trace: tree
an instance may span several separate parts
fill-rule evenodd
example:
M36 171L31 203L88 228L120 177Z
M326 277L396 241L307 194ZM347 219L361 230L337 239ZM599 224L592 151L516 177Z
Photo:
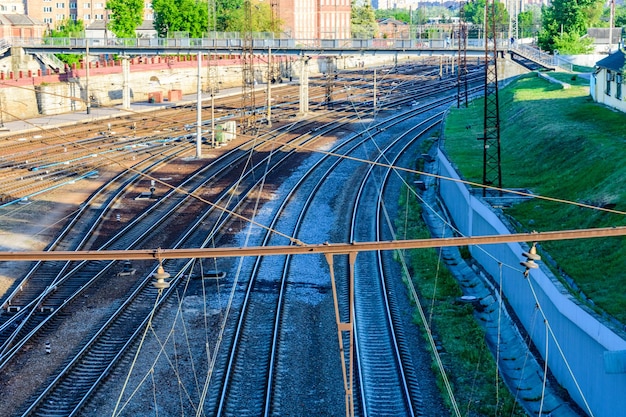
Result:
M598 4L603 2L603 0L552 0L551 5L542 8L542 28L538 37L538 42L540 47L551 52L558 48L554 47L559 37L562 45L566 45L573 39L579 38L586 34L587 29L595 16ZM561 54L567 52L560 50Z
M195 38L202 37L203 33L207 31L208 23L208 6L206 2L191 0L153 0L152 5L155 14L154 25L160 37L164 37L173 32L184 32L188 33L189 37Z
M482 26L484 25L484 20L486 0L477 0L472 2L467 2L464 7L465 19L467 22ZM499 1L494 0L495 8L495 18L496 30L500 31L509 25L509 15L504 4Z
M400 21L407 23L411 23L411 16L408 9L376 9L375 12L375 19L379 20L386 18L393 18Z
M57 28L49 31L48 37L53 38L85 38L84 27L84 22L79 19L75 21L71 19L66 19L58 24ZM55 54L55 56L65 63L69 65L77 63L82 59L82 56L77 54Z
M224 3L218 11L218 17L220 11L224 14L223 27L223 31L232 32L242 32L249 30L252 32L269 32L272 28L272 16L270 2L263 2L259 0L250 0L251 14L251 20L246 22L245 1L241 1L237 7L233 8L224 8ZM227 3L236 3L231 0Z
M353 38L362 39L372 38L376 36L378 31L378 26L376 22L375 13L370 3L366 0L364 4L357 4L357 0L352 0L351 24L352 28L352 34Z
M144 4L143 0L108 0L106 4L106 9L111 11L111 19L107 27L119 38L130 38L136 36L136 29L143 23L144 8Z
M576 34L565 33L555 38L554 39L554 51L565 54L572 55L589 53L593 48L593 39L589 38L582 38Z
M49 37L60 38L67 38L71 37L78 38L85 38L84 29L84 22L79 19L75 20L69 19L65 19L58 24L57 28L50 31L48 35Z
M518 14L518 23L519 37L524 38L535 37L540 28L541 24L541 9L535 5L531 5L526 8L526 10Z

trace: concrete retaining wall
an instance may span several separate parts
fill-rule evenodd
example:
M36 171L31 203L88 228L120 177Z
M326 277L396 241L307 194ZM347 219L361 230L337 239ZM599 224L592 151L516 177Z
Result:
M528 246L517 243L470 247L471 254L487 271L491 276L499 278L502 273L503 293L533 341L537 349L548 363L551 370L559 382L570 394L583 410L597 417L626 417L626 409L623 405L623 396L626 391L626 341L599 321L573 299L545 266L539 261L540 269L532 270L528 278L523 277L523 267L518 264L523 259L522 252L528 251ZM457 182L439 180L440 195L456 226L464 236L511 234L507 228L492 209L470 193L466 186ZM439 150L438 157L440 176L459 179L458 174L443 153Z

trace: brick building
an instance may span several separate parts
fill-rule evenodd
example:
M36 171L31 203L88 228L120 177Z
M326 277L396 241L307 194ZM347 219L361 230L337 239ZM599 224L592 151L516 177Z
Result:
M283 31L288 37L296 39L350 39L350 26L351 4L350 0L278 0L278 17L283 23ZM106 0L25 0L25 14L34 19L38 19L52 29L56 28L65 19L82 20L87 28L104 28L109 18L106 8ZM146 0L144 6L144 20L149 22L155 20L150 0ZM15 7L7 5L10 3L3 3L6 7L15 8L19 3L14 1Z
M287 37L300 40L313 39L349 39L351 36L351 25L350 21L351 11L351 4L350 0L278 0L279 18L283 25L283 32Z

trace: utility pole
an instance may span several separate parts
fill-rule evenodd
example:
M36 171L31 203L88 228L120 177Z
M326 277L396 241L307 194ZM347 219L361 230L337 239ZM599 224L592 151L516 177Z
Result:
M217 83L218 79L217 68L212 65L213 54L209 53L207 55L207 90L210 95L211 115L211 147L215 148L216 144L215 137L215 95L217 88ZM210 40L212 32L214 35L216 31L216 0L208 0L208 24L207 28L209 32L207 36ZM214 42L216 42L216 37L214 36Z
M197 54L197 112L196 147L196 158L201 158L202 129L202 80L201 76L202 54L203 53L199 52Z
M267 101L266 105L267 111L266 116L267 122L267 126L270 127L272 126L271 117L271 104L272 100L271 85L273 81L273 73L272 62L271 47L268 47L268 57L267 55L268 63L267 86Z
M467 76L468 72L467 65L467 26L465 20L464 8L466 3L461 1L459 14L458 41L458 54L457 85L457 108L460 108L461 104L461 97L463 94L465 107L468 107L468 99Z
M498 95L497 60L497 43L495 22L496 8L495 0L487 0L485 7L485 70L484 93L484 122L483 137L478 139L483 141L484 146L483 151L483 185L502 188L501 167L499 102ZM486 196L487 188L483 188L483 196Z
M373 77L373 109L376 110L377 104L377 73L376 68L374 68Z
M334 73L335 73L334 68L334 58L330 56L326 58L326 86L325 103L328 109L333 109L333 101L332 94L333 96Z
M254 66L253 44L251 28L250 24L252 19L251 4L250 0L244 0L245 28L243 36L242 55L242 95L241 116L242 132L256 132L256 115Z
M86 46L85 62L86 76L86 84L85 88L86 98L86 114L90 114L91 101L89 87L89 73L90 69L89 54L89 38L85 38Z
M615 16L615 0L611 0L610 7L610 19L609 34L609 38L608 53L610 54L612 50L614 22Z

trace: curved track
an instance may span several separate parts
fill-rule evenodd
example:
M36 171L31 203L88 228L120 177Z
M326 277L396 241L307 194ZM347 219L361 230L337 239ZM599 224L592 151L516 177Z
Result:
M293 243L299 243L298 232L310 202L330 174L320 167L336 162L338 148L325 148L324 142L335 132L342 137L341 146L358 147L350 139L367 147L378 134L384 136L389 125L379 124L363 130L366 120L374 116L361 109L355 113L356 100L351 97L347 102L345 118L331 122L312 120L300 127L288 125L284 133L272 132L225 154L178 185L140 216L117 232L117 238L94 239L89 243L97 248L168 247L194 247L230 243L243 226L242 221L254 220L247 227L253 239L264 244L280 244L286 239ZM279 351L285 349L284 320L278 313L284 309L291 259L284 259L280 263L245 260L240 266L230 265L251 276L273 276L283 270L282 278L274 280L235 277L217 285L231 286L234 295L241 284L249 289L239 294L260 294L263 309L246 307L240 312L233 310L228 322L224 319L224 333L217 334L219 351L207 358L204 367L208 376L204 387L196 380L199 399L189 399L183 409L211 410L228 415L237 410L250 409L250 415L273 414L284 408L282 385L272 381L284 379ZM177 294L177 285L206 292L206 279L192 280L195 275L205 276L201 260L166 262L165 267L174 276L170 288L158 293L150 283L154 267L142 266L124 296L87 337L88 341L75 346L73 354L55 374L51 374L45 387L23 410L24 415L73 415L86 405L94 391L112 371L127 349L140 341L141 331L148 331L157 308L167 304L169 295ZM267 193L278 195L280 187L271 188L293 174L300 164L314 160L302 150L323 148L318 164L302 177L311 178L292 188L274 214L264 211L274 204ZM71 281L68 276L83 276L89 280L120 264L85 263L81 266L56 266L58 272L49 274L47 288ZM438 102L427 97L455 85L445 81L427 92L418 82L411 94L410 83L406 82L403 97L398 101L387 100L384 105L399 109L415 100L431 101L433 106L440 106L455 99L452 95ZM83 283L66 285L69 292L62 294L55 288L60 297L55 302L53 293L46 295L47 305L40 296L47 290L34 290L30 301L21 305L46 306L57 312L66 300L76 298ZM260 378L269 381L263 389L252 383L258 399L242 405L237 390L252 390L240 370L249 370L252 366L258 367ZM408 411L419 406L418 395L411 394L415 382L404 383L408 393L403 401ZM419 114L424 108L409 106L404 115L389 117L387 123ZM252 348L242 348L244 341L259 348L263 339L263 354L242 353ZM265 319L253 318L251 328L244 319L262 310L271 315ZM365 401L372 396L362 388L363 412L374 406ZM300 186L307 189L311 199L294 198ZM6 338L10 344L18 344L23 332ZM216 261L214 270L229 270L229 264ZM268 322L267 331L255 328L254 322ZM369 380L364 376L359 385L366 388ZM252 358L260 361L255 366L245 362ZM274 299L272 309L266 301L270 295ZM391 92L399 88L396 84L388 86ZM244 326L259 332L243 332ZM15 305L17 298L12 297L9 305ZM301 215L287 215L290 210ZM148 232L152 238L140 237ZM241 322L239 326L231 326L235 321Z

